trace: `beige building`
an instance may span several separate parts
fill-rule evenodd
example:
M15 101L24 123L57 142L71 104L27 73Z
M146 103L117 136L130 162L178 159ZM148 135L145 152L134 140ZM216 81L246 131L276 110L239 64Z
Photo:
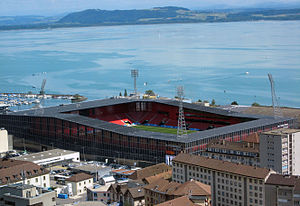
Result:
M267 205L286 206L299 206L300 204L300 177L298 176L283 175L277 174L271 174L265 184L265 197Z
M173 180L179 183L183 183L192 179L202 182L211 186L212 196L212 205L217 206L230 206L234 205L241 206L253 206L266 205L264 190L266 180L272 172L268 169L233 163L189 154L181 153L173 159Z
M49 170L46 169L38 165L31 162L17 160L9 159L0 159L0 186L15 183L20 183L25 182L25 184L32 185L39 187L43 187L45 188L50 187L50 181Z
M71 183L72 187L73 196L74 195L79 195L85 193L87 190L87 188L93 188L93 176L85 173L78 173L80 174L76 174L65 180L66 184Z
M296 175L300 175L300 129L277 129L260 134L260 162L262 167L270 168L279 173L284 174Z
M55 192L36 187L32 185L20 184L13 184L15 185L11 185L5 186L0 188L0 206L5 205L23 206L27 205L28 206L52 206L56 205L55 194Z
M252 166L258 166L260 165L259 160L260 162L259 155L259 145L258 143L248 142L242 141L244 142L234 142L223 140L217 140L209 143L204 151L201 151L200 154L202 156L208 157L221 160L228 161L235 163L239 163Z
M4 153L8 151L9 151L8 135L8 134L7 130L6 130L2 128L0 128L0 153Z

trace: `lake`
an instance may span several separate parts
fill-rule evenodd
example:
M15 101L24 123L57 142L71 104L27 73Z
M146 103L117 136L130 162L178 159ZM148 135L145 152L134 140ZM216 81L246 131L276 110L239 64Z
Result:
M267 74L271 73L274 79L276 92L282 106L300 107L300 21L263 21L255 22L204 23L180 24L137 25L55 29L43 30L0 31L0 92L35 92L39 90L43 79L48 79L45 87L46 93L72 94L78 93L92 99L105 98L118 95L126 89L129 93L133 91L133 81L130 75L130 69L139 69L139 76L137 80L138 91L143 92L150 89L162 96L169 97L175 97L175 89L177 85L184 85L185 91L185 97L194 100L215 100L217 104L230 104L233 100L244 105L250 105L254 102L266 105L272 105L270 85Z

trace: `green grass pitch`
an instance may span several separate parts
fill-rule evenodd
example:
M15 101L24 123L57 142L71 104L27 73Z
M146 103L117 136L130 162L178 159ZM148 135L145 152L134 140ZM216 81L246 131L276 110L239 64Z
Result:
M177 129L171 128L158 127L148 126L141 125L137 125L133 127L135 128L147 131L157 132L162 133L177 134ZM187 130L188 135L190 133L196 132L198 131L191 130Z

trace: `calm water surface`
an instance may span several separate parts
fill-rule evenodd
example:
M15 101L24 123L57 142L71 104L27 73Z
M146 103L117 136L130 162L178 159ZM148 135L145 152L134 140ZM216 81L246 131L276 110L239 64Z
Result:
M162 96L175 97L175 85L181 84L185 86L186 97L193 100L204 99L211 101L214 97L217 104L227 104L235 100L241 104L249 105L255 101L261 104L271 105L271 93L267 74L272 72L276 87L276 93L280 98L280 105L300 107L300 21L271 21L266 22L209 23L201 24L180 24L94 27L84 28L68 28L48 30L38 30L4 31L0 32L0 92L22 92L35 91L34 87L40 87L43 78L47 78L46 93L78 93L92 99L116 96L126 88L130 93L133 89L133 84L130 75L130 68L139 69L138 89L141 93L150 88Z

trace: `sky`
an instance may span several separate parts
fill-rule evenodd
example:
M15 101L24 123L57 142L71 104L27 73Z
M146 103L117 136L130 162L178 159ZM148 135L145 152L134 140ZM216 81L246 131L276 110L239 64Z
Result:
M145 9L160 6L179 6L191 9L208 9L247 8L253 8L280 7L285 6L292 7L296 5L300 7L300 0L0 0L0 16L9 16L32 15L41 15L48 16L61 14L88 9L104 9L108 10L121 9Z

